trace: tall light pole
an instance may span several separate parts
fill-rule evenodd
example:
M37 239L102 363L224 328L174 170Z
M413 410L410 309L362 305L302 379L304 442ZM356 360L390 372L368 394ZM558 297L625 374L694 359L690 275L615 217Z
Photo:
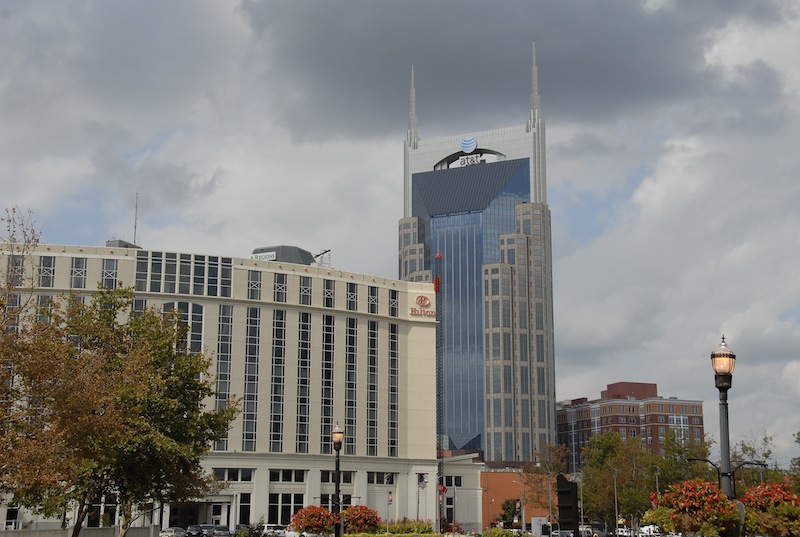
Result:
M733 498L730 463L729 424L727 394L732 385L732 375L735 365L735 354L727 345L723 334L720 346L711 353L712 367L715 373L715 384L719 392L720 442L721 465L720 474L721 488L728 498Z
M611 468L613 478L614 494L615 517L614 524L614 534L616 537L618 529L618 522L619 518L618 513L618 506L617 483L617 468Z
M521 526L521 530L523 534L526 532L526 512L525 508L526 500L525 498L526 494L526 488L524 480L524 475L523 473L519 481L512 481L519 484L521 489L521 495L520 502L522 523Z
M659 481L659 477L661 470L659 466L655 465L654 466L654 472L656 489L656 493L660 495Z
M580 515L579 530L581 525L583 525L584 521L583 498L583 474L580 470L575 473L575 480L577 480L579 485L580 510L579 513Z
M331 434L331 438L335 452L335 460L334 483L335 488L334 497L332 508L333 513L338 520L335 522L334 533L335 537L342 537L343 532L340 513L341 509L340 478L340 453L344 437L344 432L337 423Z

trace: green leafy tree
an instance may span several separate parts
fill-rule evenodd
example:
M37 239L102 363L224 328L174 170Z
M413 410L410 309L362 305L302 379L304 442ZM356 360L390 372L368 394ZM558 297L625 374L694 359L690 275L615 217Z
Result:
M555 508L557 501L555 494L555 481L557 474L566 472L569 451L568 447L554 444L548 444L534 454L535 462L528 463L524 466L522 476L525 505L552 511L555 519Z
M224 437L237 410L235 403L220 409L207 409L205 399L213 395L213 379L206 376L210 363L205 355L186 351L186 327L179 315L164 316L153 310L132 314L133 291L129 289L111 290L102 289L84 303L72 296L54 300L47 313L27 311L15 332L7 332L0 346L10 404L3 408L0 438L6 448L0 454L0 482L13 496L13 501L47 516L59 515L72 505L78 506L73 536L77 536L93 502L103 495L116 494L122 515L122 536L130 525L137 506L153 502L174 502L207 494L217 488L214 479L203 471L201 463L211 443Z
M501 506L501 519L505 528L512 528L514 520L518 513L517 505L520 499L510 498L504 500Z

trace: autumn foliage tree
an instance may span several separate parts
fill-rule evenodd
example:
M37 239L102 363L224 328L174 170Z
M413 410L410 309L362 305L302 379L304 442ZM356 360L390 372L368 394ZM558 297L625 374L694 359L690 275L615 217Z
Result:
M58 516L75 506L77 514L72 535L77 536L93 502L104 495L115 495L121 508L123 536L133 517L136 507L150 502L171 502L201 496L215 489L215 481L202 470L201 462L211 443L224 437L237 410L235 403L220 409L208 409L206 399L213 395L213 380L206 376L210 363L206 355L186 352L186 327L179 315L165 316L153 310L133 313L133 293L130 289L102 290L83 300L76 296L56 297L45 307L35 310L2 308L0 323L6 328L0 335L2 406L0 413L0 487L18 503L46 516ZM6 286L5 301L11 293L25 291Z

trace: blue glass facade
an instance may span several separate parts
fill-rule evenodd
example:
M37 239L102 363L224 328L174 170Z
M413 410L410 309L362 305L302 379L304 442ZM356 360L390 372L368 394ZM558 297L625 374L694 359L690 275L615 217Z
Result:
M438 252L442 257L442 299L443 333L443 405L444 433L449 439L449 449L481 449L485 420L484 367L483 266L500 262L500 236L515 233L515 206L530 201L530 166L528 158L509 161L415 174L413 178L416 207L421 208L416 216L424 222L425 236L417 237L432 257ZM425 260L428 268L433 267L433 258Z

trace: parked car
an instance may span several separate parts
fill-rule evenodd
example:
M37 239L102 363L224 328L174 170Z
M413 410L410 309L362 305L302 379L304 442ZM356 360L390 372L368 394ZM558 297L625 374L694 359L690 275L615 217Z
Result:
M217 526L213 524L201 524L199 525L202 531L203 536L206 537L210 536L212 530Z
M286 537L286 530L285 526L276 524L268 524L264 526L263 535L270 537Z
M170 527L162 529L159 533L159 537L186 537L186 529L179 527Z
M202 527L199 525L191 525L186 528L186 537L203 537L204 535Z
M225 526L214 526L212 530L209 532L208 537L231 537L231 533L229 528Z

